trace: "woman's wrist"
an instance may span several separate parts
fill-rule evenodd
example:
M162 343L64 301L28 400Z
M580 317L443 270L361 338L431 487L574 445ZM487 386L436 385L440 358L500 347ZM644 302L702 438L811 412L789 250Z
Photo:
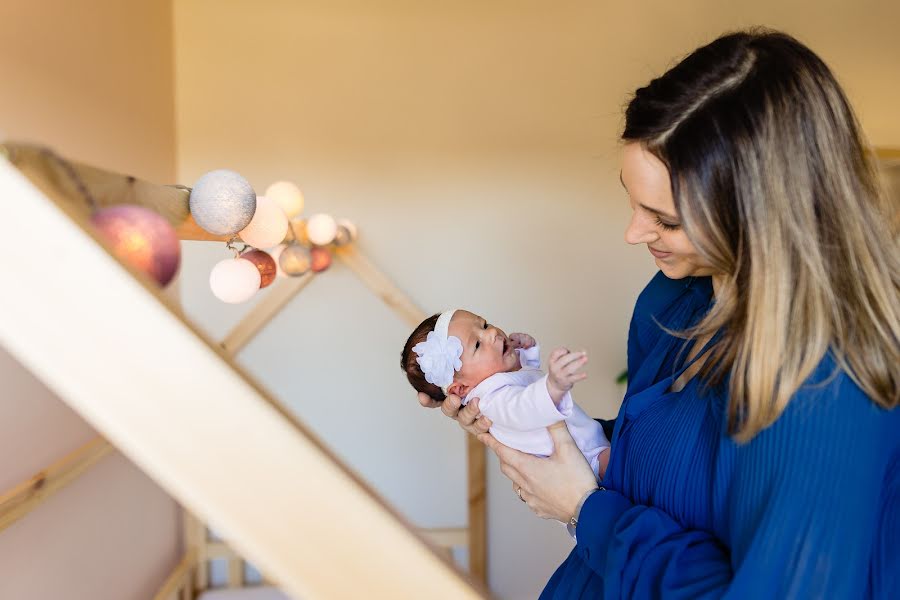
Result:
M588 490L584 494L579 501L570 520L574 527L577 523L580 518L580 514L584 504L591 495L595 492L604 489L601 485Z

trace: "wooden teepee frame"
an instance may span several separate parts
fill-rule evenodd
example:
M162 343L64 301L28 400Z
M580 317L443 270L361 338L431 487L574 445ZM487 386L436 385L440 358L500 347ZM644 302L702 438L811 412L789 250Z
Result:
M159 293L157 287L111 255L89 226L85 188L99 206L126 202L149 206L174 223L182 239L215 239L195 226L187 208L188 192L63 161L41 148L8 144L0 147L0 219L5 226L6 256L0 263L0 279L13 284L0 295L0 342L77 412L196 516L215 524L231 544L291 595L302 597L353 597L361 592L376 597L477 598L487 594L479 581L484 575L473 568L474 584L419 533L349 470L300 422L236 365L231 357L279 308L258 309L220 345L211 341L182 317L179 308ZM480 445L470 440L470 553L473 566L484 553L484 454ZM346 250L337 255L383 298L411 321L422 314L358 253ZM283 306L290 293L269 294Z

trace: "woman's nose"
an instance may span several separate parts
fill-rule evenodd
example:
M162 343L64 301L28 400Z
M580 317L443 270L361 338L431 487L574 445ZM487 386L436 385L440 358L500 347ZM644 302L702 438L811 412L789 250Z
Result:
M644 218L636 209L632 214L628 227L626 229L624 238L626 242L633 245L644 243L651 243L657 240L659 236L649 219Z

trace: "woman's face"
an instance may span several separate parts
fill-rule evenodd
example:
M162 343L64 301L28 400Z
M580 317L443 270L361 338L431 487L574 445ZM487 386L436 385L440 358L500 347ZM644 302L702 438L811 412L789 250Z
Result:
M680 218L676 211L672 194L668 169L656 156L646 151L639 142L625 144L622 164L621 179L628 195L633 213L624 238L630 244L646 244L656 263L666 276L672 279L679 279L690 276L704 276L713 274L713 269L698 253L681 226Z

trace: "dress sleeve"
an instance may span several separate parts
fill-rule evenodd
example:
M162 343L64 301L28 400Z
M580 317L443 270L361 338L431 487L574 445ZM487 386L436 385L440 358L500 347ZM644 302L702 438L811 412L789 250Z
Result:
M560 403L559 407L555 406L547 388L547 375L544 376L527 386L508 385L491 392L487 398L482 398L479 405L480 411L496 425L519 431L528 431L547 427L570 416L573 409L573 401L570 393L566 393Z
M577 550L586 564L603 580L604 598L658 597L673 598L752 598L775 597L808 598L855 598L872 595L872 581L895 581L889 571L897 568L897 559L871 563L883 572L869 573L873 547L898 548L900 531L884 532L878 523L899 523L896 514L885 519L884 510L899 510L883 502L885 487L897 487L886 479L888 458L897 454L898 411L881 411L842 375L842 384L798 392L776 423L733 452L734 468L730 486L722 492L724 542L708 531L689 528L659 508L634 504L618 491L595 491L583 505L577 529Z

